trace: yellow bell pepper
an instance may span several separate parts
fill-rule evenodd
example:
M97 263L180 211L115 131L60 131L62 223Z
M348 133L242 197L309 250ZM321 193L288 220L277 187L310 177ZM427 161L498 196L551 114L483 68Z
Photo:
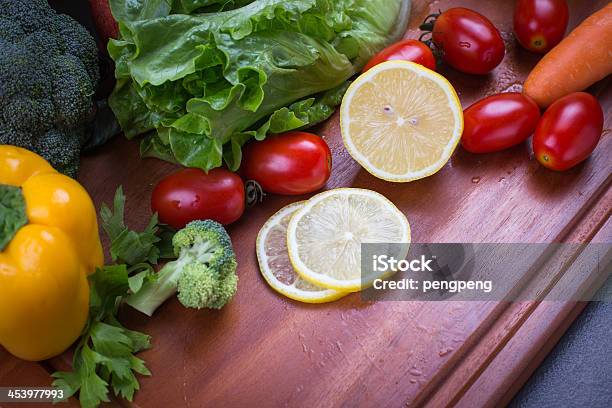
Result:
M88 311L89 296L88 275L104 264L94 204L85 189L76 181L55 171L43 158L29 151L12 146L0 145L0 186L7 202L10 191L18 194L20 203L25 203L25 214L28 220L15 227L15 234L4 238L8 242L3 248L0 240L0 345L19 358L35 361L46 359L62 353L78 338L86 322ZM0 225L0 235L7 231ZM0 210L9 213L5 204ZM0 223L7 218L0 215Z

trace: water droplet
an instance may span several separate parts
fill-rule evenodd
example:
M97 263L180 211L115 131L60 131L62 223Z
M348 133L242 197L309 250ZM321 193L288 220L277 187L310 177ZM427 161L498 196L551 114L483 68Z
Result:
M385 105L383 108L383 111L388 114L390 114L394 112L393 108L389 105Z
M521 93L523 90L523 85L520 83L513 83L502 90L502 93L510 93L508 92L517 93Z
M413 368L409 370L409 373L414 376L421 376L422 374L422 372L416 368Z
M181 209L182 205L180 201L178 200L174 200L173 199L172 204L176 209Z
M454 349L450 347L446 347L438 352L438 354L441 358L442 357L448 354L454 350Z
M499 182L501 183L502 182L505 180L505 176L504 178L503 176L499 178L498 181Z
M417 382L417 380L415 379L411 379L413 378L409 379L409 382L413 384L416 384Z
M472 183L477 184L481 181L481 177L480 176L476 176L471 179L471 181Z
M602 137L606 136L611 133L612 129L608 128L604 129L603 129L601 137Z
M470 43L465 41L461 41L460 43L459 41L459 46L462 48L467 48L467 49L471 48L471 44Z

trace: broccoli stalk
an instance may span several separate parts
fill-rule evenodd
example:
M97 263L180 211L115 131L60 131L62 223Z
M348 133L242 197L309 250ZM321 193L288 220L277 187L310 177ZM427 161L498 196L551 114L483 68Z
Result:
M127 303L134 308L150 316L166 300L178 292L178 299L186 307L199 309L204 308L220 309L233 297L237 289L236 259L229 236L221 224L210 220L192 222L174 235L173 242L174 252L178 258L174 261L168 262L156 275L156 279L146 282L139 291L128 297Z

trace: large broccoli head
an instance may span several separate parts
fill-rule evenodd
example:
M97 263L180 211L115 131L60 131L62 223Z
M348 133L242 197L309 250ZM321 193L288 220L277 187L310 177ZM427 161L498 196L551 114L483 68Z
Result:
M46 0L0 0L0 144L11 144L23 147L41 154L58 170L72 176L76 175L81 148L87 140L86 125L93 118L94 108L93 96L99 80L97 49L95 42L87 30L70 17L56 14L49 6Z
M236 294L238 278L236 274L237 263L230 238L221 224L211 220L192 222L174 235L173 242L174 250L177 257L176 261L168 262L157 274L157 278L144 284L140 290L128 298L127 303L136 309L150 316L166 299L172 296L178 291L178 299L186 307L199 309L204 308L220 309Z

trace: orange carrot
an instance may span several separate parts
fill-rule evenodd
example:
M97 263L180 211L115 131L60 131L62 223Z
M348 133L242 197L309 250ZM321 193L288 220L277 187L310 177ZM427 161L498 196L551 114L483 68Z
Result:
M612 3L608 3L608 5L587 18L553 49L541 59L529 75L524 85L524 93L532 98L542 107L547 107L556 100L573 92L581 91L612 73Z

